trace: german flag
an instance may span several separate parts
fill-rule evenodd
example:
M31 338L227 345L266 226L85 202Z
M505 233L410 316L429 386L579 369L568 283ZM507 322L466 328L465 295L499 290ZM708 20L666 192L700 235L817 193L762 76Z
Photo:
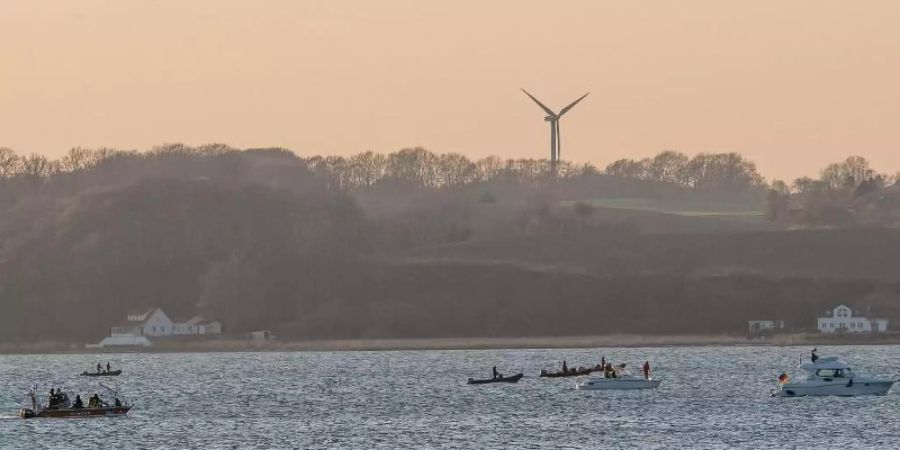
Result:
M780 384L784 384L790 380L790 377L784 372L778 376L778 380Z

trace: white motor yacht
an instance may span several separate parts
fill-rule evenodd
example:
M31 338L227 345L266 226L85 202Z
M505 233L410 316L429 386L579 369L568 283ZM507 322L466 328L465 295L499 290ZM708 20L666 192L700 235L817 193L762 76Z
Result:
M773 392L772 396L785 397L816 396L850 396L873 395L886 395L896 380L870 378L855 373L850 366L834 357L822 357L813 362L803 363L798 367L806 372L806 376L799 380L795 381L787 379Z
M576 382L576 389L581 390L623 390L646 389L654 389L660 386L660 380L652 378L646 378L639 376L635 376L623 371L617 371L617 377L612 377L592 376Z

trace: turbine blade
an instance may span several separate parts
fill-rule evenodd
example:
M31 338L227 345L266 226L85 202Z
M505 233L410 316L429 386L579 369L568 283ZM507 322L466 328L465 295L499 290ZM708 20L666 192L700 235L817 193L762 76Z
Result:
M555 113L550 109L529 93L523 89L520 89L549 115L552 116L556 116L556 113Z
M559 114L560 117L570 110L578 103L590 94L588 92L567 106L562 109Z

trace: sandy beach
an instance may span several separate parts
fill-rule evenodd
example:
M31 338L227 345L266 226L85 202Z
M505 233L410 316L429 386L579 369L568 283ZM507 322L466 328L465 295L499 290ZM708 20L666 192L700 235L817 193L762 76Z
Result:
M554 348L588 348L704 346L743 346L766 345L784 346L805 345L900 345L900 335L824 336L819 334L795 333L778 335L762 339L749 339L745 336L731 335L630 335L626 334L587 336L451 338L320 340L292 341L281 340L259 341L230 338L195 340L156 340L151 348L126 348L88 349L82 344L55 342L21 343L0 343L0 354L30 354L132 352L243 352L270 351L353 351L452 350Z

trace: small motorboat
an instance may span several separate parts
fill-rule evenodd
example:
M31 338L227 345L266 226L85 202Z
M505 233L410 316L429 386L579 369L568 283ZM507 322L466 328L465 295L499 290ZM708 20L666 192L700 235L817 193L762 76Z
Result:
M600 370L599 368L588 368L581 367L577 368L572 368L567 371L551 372L542 369L540 373L539 377L546 378L553 378L572 377L585 376L591 374L592 372Z
M496 378L486 379L477 379L469 378L466 384L478 384L501 383L517 383L524 375L521 373L519 373L514 375L506 377L500 376Z
M133 405L124 405L120 406L105 406L97 408L66 408L48 409L44 408L37 411L29 408L22 408L20 411L20 417L24 419L39 418L77 418L92 417L123 416L127 414Z
M661 382L657 379L634 376L626 373L613 378L599 377L590 377L576 383L576 389L581 390L624 390L647 389L653 389L658 388Z
M108 377L117 376L121 375L122 371L121 369L117 369L119 370L105 371L95 372L91 372L83 371L79 376L100 377Z
M117 391L101 384L103 388L107 390L112 399L112 404L104 403L97 394L95 398L97 403L91 403L86 407L79 403L79 398L73 403L66 392L59 391L48 397L47 404L38 404L36 393L37 386L32 386L29 395L31 402L31 407L24 407L20 409L19 416L24 419L41 418L77 418L123 416L127 414L133 406L132 404L120 402Z
M779 387L772 392L772 396L783 397L824 396L844 396L885 395L889 392L896 380L870 378L855 373L850 366L834 357L821 357L812 362L803 363L798 367L806 372L806 376L796 381L791 381L789 376L784 372L779 378Z

